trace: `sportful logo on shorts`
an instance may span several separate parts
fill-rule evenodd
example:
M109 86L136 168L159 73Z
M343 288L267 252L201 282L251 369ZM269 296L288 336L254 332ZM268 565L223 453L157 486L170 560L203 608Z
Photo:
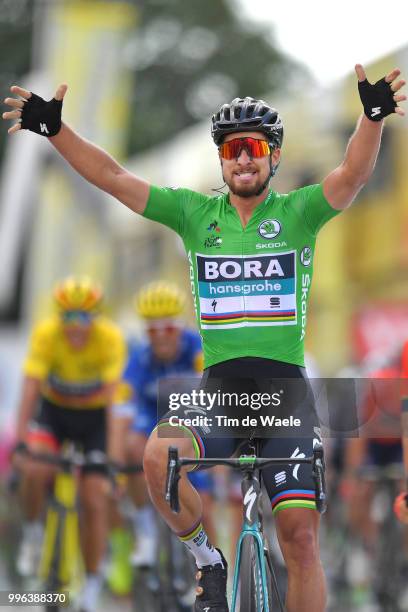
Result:
M295 250L266 256L259 254L240 256L218 256L196 253L200 307L200 322L203 329L222 329L249 326L295 325L297 321L296 296L296 281Z

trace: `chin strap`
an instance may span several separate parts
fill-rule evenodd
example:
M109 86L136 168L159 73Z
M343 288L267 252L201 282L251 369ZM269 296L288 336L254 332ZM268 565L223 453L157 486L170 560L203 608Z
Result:
M271 179L275 174L279 165L279 161L274 167L272 164L272 153L269 157L270 172L267 178L256 193L255 195L260 195L268 186Z

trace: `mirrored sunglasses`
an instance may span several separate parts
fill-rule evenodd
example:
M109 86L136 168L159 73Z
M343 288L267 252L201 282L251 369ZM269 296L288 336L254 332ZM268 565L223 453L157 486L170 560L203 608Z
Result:
M228 160L237 159L244 148L250 158L259 158L270 155L271 149L269 143L265 140L261 140L248 137L241 138L237 138L223 143L219 148L220 154L222 158Z

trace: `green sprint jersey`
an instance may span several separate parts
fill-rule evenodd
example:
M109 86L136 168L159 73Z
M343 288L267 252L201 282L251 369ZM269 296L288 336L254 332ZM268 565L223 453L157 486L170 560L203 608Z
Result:
M267 358L304 366L304 342L307 308L313 271L313 258L317 233L324 224L339 212L332 208L324 196L321 184L316 184L283 194L270 191L264 201L256 207L247 226L243 228L236 210L230 203L228 194L209 196L186 189L160 188L152 185L144 216L172 228L182 237L187 252L195 311L203 342L205 367L227 360L247 356Z

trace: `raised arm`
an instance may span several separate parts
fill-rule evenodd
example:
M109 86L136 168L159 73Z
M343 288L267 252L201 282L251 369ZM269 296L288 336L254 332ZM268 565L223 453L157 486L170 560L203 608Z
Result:
M389 114L395 113L403 117L404 111L397 103L406 100L406 95L397 93L405 84L405 80L399 79L400 69L394 69L383 79L372 85L367 81L364 69L361 65L356 65L355 69L358 78L360 95L364 108L364 114L359 118L356 129L348 144L343 162L323 180L323 190L325 196L332 207L339 210L347 208L370 177L374 168L380 146L383 123L383 118Z
M81 137L65 124L61 122L61 114L62 102L67 90L67 85L63 84L58 87L54 99L47 103L37 96L18 86L11 86L11 92L21 98L6 98L4 102L14 110L3 113L2 119L18 121L7 131L11 134L25 128L47 137L52 144L76 171L87 180L104 191L112 195L135 212L142 214L145 209L149 193L149 184L126 170L101 148Z

